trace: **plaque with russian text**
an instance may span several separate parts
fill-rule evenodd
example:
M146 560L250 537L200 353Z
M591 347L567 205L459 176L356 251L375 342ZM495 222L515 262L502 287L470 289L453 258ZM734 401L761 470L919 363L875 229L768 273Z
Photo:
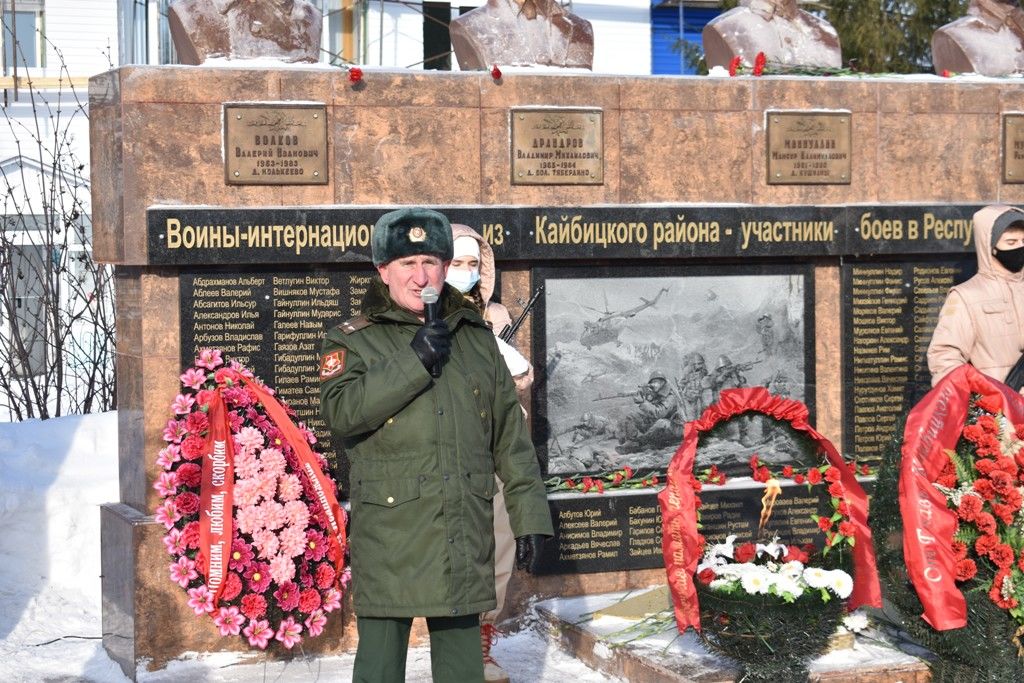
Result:
M851 112L837 112L768 111L766 115L767 121L767 184L772 185L835 184L849 184L851 180Z
M224 134L225 180L228 185L315 185L328 183L327 120L325 104L261 104L233 103L224 105Z
M545 109L514 109L510 112L511 122L511 184L516 185L599 185L604 183L603 112L598 109Z
M1024 183L1024 113L1017 113L1013 114L1004 114L1003 119L1003 182L1007 184L1019 184Z

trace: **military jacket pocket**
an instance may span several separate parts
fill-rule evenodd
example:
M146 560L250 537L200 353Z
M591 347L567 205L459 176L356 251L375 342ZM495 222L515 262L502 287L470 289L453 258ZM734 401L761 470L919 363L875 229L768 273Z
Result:
M416 478L405 478L377 481L361 481L358 486L359 490L358 494L361 502L369 504L392 508L420 498L420 480Z
M496 494L496 482L494 473L469 473L469 489L471 493L486 500L492 500Z

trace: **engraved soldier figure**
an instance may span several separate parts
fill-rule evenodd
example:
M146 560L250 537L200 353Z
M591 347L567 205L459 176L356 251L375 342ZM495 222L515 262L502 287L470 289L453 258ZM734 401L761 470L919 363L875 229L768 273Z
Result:
M733 364L729 357L723 354L719 356L715 371L712 375L712 383L715 399L717 401L722 390L732 388L739 388L747 386L747 379L741 372L748 370L752 367L752 363L737 365Z
M774 351L776 342L773 318L770 313L765 313L759 317L755 325L755 328L760 337L762 345L762 349L765 355L772 355Z
M684 422L697 419L712 402L712 395L707 366L703 355L697 352L693 352L687 356L684 362L684 375L679 381L681 400L680 413Z
M678 440L682 435L681 424L677 418L678 404L664 373L660 371L653 371L647 384L639 387L634 400L636 409L621 420L617 432L618 439L621 445L615 448L618 453L628 453L650 448L659 448Z

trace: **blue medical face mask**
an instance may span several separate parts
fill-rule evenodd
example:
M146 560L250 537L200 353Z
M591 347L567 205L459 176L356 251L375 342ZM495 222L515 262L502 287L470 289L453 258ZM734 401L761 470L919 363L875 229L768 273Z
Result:
M446 282L457 289L464 294L471 290L480 281L480 273L476 270L469 270L449 268L446 278Z

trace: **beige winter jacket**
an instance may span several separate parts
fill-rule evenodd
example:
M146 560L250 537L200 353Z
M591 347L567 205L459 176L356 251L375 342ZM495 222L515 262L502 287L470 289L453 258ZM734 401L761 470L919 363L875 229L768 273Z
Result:
M1002 382L1024 351L1024 273L1011 273L992 257L992 228L996 218L1012 208L1007 206L987 206L974 215L974 238L979 272L966 282L951 289L940 312L939 320L928 349L927 357L934 387L947 373L968 362L983 373Z
M476 240L480 247L480 280L477 286L480 297L483 302L483 318L490 325L496 337L512 322L510 314L504 305L490 300L493 294L496 280L496 270L493 250L483 237L467 225L452 223L453 239L464 236L469 236ZM533 381L533 368L531 364L527 372L513 377L521 403L529 405L528 393Z

